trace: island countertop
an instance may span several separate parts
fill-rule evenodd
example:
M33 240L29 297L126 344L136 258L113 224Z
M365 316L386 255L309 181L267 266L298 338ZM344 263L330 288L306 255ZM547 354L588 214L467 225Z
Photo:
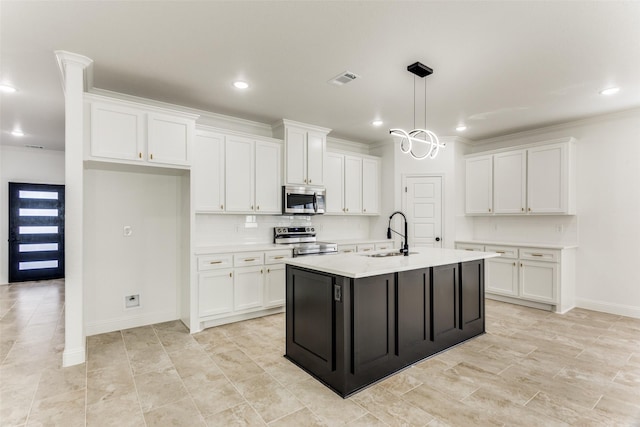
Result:
M287 259L286 264L350 278L362 278L396 272L414 270L452 264L500 256L498 253L434 248L415 248L410 250L410 256L369 257L375 253L386 253L390 251L368 252L366 255L362 253L341 254L320 256L307 256Z

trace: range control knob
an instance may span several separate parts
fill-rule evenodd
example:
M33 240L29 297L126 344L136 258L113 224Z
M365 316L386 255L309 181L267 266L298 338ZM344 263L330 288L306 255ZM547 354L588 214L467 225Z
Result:
M310 230L311 232L315 232L315 228L312 227Z

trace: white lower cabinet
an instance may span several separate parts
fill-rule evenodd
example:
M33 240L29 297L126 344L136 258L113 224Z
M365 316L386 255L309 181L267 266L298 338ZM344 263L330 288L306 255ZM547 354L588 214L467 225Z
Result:
M244 252L232 254L205 254L197 256L198 276L198 316L199 322L212 322L216 324L222 324L267 314L271 314L282 310L285 302L285 292L286 270L283 260L293 255L290 249L283 249L260 252Z
M539 308L549 308L557 312L566 312L575 306L575 248L541 248L506 246L500 246L478 243L458 242L455 249L473 250L499 253L501 257L485 259L485 291L488 297L499 300L533 306Z

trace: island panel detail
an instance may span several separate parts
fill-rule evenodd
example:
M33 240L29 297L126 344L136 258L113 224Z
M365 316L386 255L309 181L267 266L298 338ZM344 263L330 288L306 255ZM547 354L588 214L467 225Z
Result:
M291 265L287 265L286 340L286 357L307 371L342 397L346 397L373 383L417 362L484 332L484 259L354 279Z

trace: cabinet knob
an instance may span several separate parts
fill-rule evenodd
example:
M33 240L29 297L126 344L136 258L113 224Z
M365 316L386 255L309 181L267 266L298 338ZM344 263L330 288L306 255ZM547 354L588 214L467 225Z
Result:
M489 208L488 211L491 212L492 210L493 209Z
M366 208L362 210L364 211L362 212L366 212Z
M531 208L528 208L528 211L531 212Z
M259 204L256 208L256 210L259 210L260 209Z
M313 182L312 181L310 178L308 181L309 184Z
M516 266L516 264L517 263L513 262L513 266Z
M150 154L150 159L153 160L153 154Z
M254 206L252 205L251 204L250 210L254 210Z
M524 208L520 208L522 209L520 210L524 212L525 209Z
M143 153L139 152L139 158L142 159L142 154Z
M267 269L267 273L270 273L270 269Z
M306 183L307 183L307 179L303 179L303 182Z
M260 273L263 274L263 269L262 270L261 268Z
M230 272L229 275L229 277L232 277L232 272Z
M523 265L524 264L520 263L520 267L523 267Z
M220 207L220 209L224 209L224 205L221 204Z

